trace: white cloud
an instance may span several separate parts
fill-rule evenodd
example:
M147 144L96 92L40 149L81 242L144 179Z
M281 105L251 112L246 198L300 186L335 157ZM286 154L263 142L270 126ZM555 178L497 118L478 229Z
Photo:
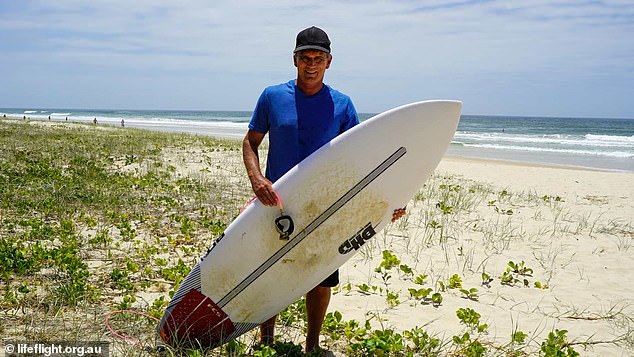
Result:
M291 53L296 32L310 25L322 26L331 36L335 61L327 76L328 82L351 93L361 110L376 111L400 104L410 95L467 95L474 110L490 113L527 109L520 100L505 107L487 107L492 97L507 98L507 92L517 91L520 97L531 93L521 86L569 94L573 103L576 93L598 93L602 86L612 86L617 94L610 105L634 116L634 108L628 108L624 98L633 96L626 82L634 79L634 4L630 1L363 1L277 1L273 4L259 1L133 1L121 0L88 2L76 0L38 1L0 6L1 24L0 50L5 54L0 61L0 66L13 69L4 80L22 81L32 73L52 72L45 76L80 86L89 79L111 87L116 80L154 85L153 96L163 99L161 88L170 88L170 83L186 91L190 82L191 93L170 94L174 104L192 105L192 98L199 98L196 106L211 109L249 109L262 86L285 80L293 75ZM115 105L126 96L124 87L110 93L108 105ZM242 82L242 93L226 93L213 87L239 87L233 82ZM125 100L141 100L137 90ZM0 106L12 106L8 99L0 99ZM561 115L572 108L568 105L559 109ZM3 98L15 98L13 92L3 94ZM237 107L222 108L229 101ZM547 94L534 93L535 99Z

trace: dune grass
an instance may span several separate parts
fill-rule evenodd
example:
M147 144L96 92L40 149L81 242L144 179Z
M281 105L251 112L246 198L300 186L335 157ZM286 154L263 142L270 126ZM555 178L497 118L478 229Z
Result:
M228 169L219 158L239 150L239 143L203 137L133 130L95 129L89 126L43 126L0 122L0 228L0 276L2 280L2 314L1 335L33 339L70 338L78 340L101 339L107 337L103 316L107 311L135 306L160 317L172 291L211 242L237 214L239 208L249 194L244 184L232 185L226 180L216 180L218 172L203 161L213 154L216 165ZM170 149L188 153L176 161L167 153ZM176 167L192 166L192 175L180 175ZM145 337L152 336L152 328L145 327Z
M111 336L103 319L109 311L132 308L159 318L173 293L199 257L231 222L252 193L240 160L240 142L206 137L84 125L36 125L0 120L0 308L0 335L25 340L110 341L116 355L159 355L156 351L143 349ZM611 319L625 333L609 341L569 341L566 330L552 329L544 339L518 326L506 337L494 339L487 335L491 327L479 313L466 305L455 311L455 317L465 329L454 336L441 336L422 327L397 329L383 316L403 303L422 309L443 309L448 299L477 302L493 284L504 287L510 296L521 288L547 290L552 277L565 259L561 246L554 246L547 237L611 235L619 251L629 251L633 229L630 221L571 213L560 197L533 193L515 193L463 178L435 174L411 201L409 214L374 238L355 259L369 267L366 282L343 282L336 290L336 294L358 294L384 300L385 310L370 313L364 321L349 320L338 311L329 312L323 328L324 346L341 354L363 356L443 356L524 355L575 356L579 347L603 342L633 347L633 321L625 311L630 307L613 307L595 318ZM302 355L301 343L306 321L304 302L302 298L279 315L277 344L269 347L255 346L257 337L254 331L214 351L165 351L169 355L243 356ZM121 314L112 319L113 328L151 347L154 343L155 322L137 315ZM537 247L530 262L503 254L516 242ZM526 229L513 218L524 214L522 207L532 207L530 220L541 224ZM430 253L447 267L442 271L429 269ZM490 260L502 260L505 264L494 266ZM396 249L404 251L406 255L396 256Z

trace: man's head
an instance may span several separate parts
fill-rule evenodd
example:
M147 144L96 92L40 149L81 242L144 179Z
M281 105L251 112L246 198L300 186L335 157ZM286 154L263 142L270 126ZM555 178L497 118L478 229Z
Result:
M313 26L302 31L297 35L296 44L293 57L294 63L298 70L297 85L306 94L313 94L321 88L326 69L328 69L332 60L330 53L330 41L326 33L322 30Z

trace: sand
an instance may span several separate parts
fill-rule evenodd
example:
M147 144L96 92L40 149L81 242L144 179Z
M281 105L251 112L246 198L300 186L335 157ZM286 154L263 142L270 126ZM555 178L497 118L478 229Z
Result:
M445 157L436 170L436 177L427 185L437 185L440 177L447 177L445 185L459 185L464 189L482 184L493 191L471 212L454 214L462 217L452 224L460 226L443 241L426 238L421 223L431 206L411 201L406 219L391 226L377 236L373 246L355 257L341 268L342 288L332 299L329 311L339 310L345 318L363 322L370 317L373 328L388 327L398 331L420 327L444 340L469 331L472 337L479 335L461 323L455 312L461 308L471 308L481 315L480 324L488 323L488 329L480 338L498 347L508 343L514 330L528 334L523 350L535 352L550 332L556 329L567 330L568 342L590 344L573 346L581 355L610 356L633 355L624 346L632 343L634 288L631 278L634 267L634 226L634 174L541 166L495 161ZM418 274L428 274L425 285L416 285L409 276L392 268L388 286L374 269L382 262L381 250L390 251ZM422 303L411 296L407 289L425 287L440 292L444 301L437 307ZM508 267L508 261L533 269L530 275L511 274L520 281L503 286L500 278ZM461 277L463 289L477 288L477 298L469 299L458 288L441 290L438 280L447 285L454 273ZM388 304L386 290L399 294L399 304ZM379 292L364 293L357 287L363 284L376 287ZM482 285L483 270L493 279L489 287ZM537 281L545 288L534 287Z
M634 352L634 286L632 279L634 263L634 173L598 171L485 160L445 157L432 177L409 204L406 216L380 233L340 269L341 283L331 300L329 312L340 311L345 321L356 320L362 325L368 319L373 329L392 329L399 333L419 327L448 344L443 351L453 351L452 338L468 332L471 338L480 341L495 355L512 350L535 354L551 331L567 330L567 341L583 356L632 356ZM249 189L238 152L207 153L205 157L194 149L164 150L164 157L182 176L228 175L235 180L229 182L241 189ZM456 310L470 308L480 314L479 325L488 325L479 332L461 323ZM412 271L408 274L397 266L377 272L383 261L383 251L387 251ZM411 295L409 289L426 289L443 297L439 305ZM323 344L340 356L344 347L324 335ZM510 347L511 334L519 330L527 335L524 343ZM478 289L469 296L459 290L457 277L463 290ZM303 343L303 336L296 334L290 337L297 343ZM483 272L490 276L490 283L483 284ZM421 285L415 282L417 276L425 276ZM518 267L515 273L509 265L510 261ZM39 122L40 125L70 125ZM502 285L502 276L511 280ZM452 212L443 214L442 207Z
M509 349L535 354L551 331L567 330L566 339L582 356L630 356L634 345L634 285L630 279L634 264L634 184L634 173L599 171L487 160L445 157L420 193L431 197L409 202L407 216L388 227L340 269L341 283L331 300L328 312L340 311L345 321L354 320L363 325L368 319L373 329L391 329L399 333L419 327L446 343L451 343L453 337L469 332L471 339L481 341L493 355ZM479 325L489 325L481 334L462 324L455 313L462 308L471 308L481 315ZM380 273L375 271L381 264L384 250L389 251L413 271L407 275L397 267ZM412 289L430 288L442 296L442 302L438 307L424 299L417 299L408 292ZM221 157L223 165L236 175L243 171L240 154ZM525 276L511 271L506 275L518 280L502 285L501 278L510 267L509 261L525 269ZM455 208L452 214L443 215L436 206L440 194L447 194L446 201ZM448 288L454 275L461 279L463 289L477 289L470 299L457 288ZM342 346L330 340L324 331L322 340L325 347L342 356ZM527 336L524 343L509 347L512 332L522 331ZM281 328L282 338L303 344L303 336L296 332L286 336ZM443 235L429 226L433 221L444 227ZM199 171L185 166L177 168L184 174ZM427 275L423 285L414 282L417 275ZM490 283L483 286L483 271L491 277ZM170 162L178 162L178 153L174 152ZM467 203L456 202L456 197L462 197ZM443 351L453 351L454 347L448 346ZM388 292L398 298L388 299Z

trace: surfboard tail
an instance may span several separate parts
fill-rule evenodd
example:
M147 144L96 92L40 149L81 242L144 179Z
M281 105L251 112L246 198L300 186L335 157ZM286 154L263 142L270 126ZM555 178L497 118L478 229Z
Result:
M167 312L162 321L162 326L159 327L159 335L164 342L175 348L187 348L191 347L202 348L214 348L224 343L225 339L232 334L235 330L234 324L229 318L227 314L208 297L196 290L192 289L182 297L181 301L171 311Z

